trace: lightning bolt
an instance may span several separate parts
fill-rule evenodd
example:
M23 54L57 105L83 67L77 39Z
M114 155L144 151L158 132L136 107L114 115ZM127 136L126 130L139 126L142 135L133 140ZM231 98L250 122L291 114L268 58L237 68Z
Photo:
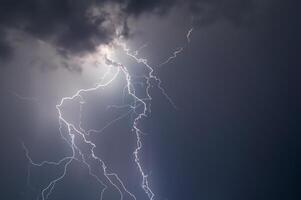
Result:
M193 28L189 29L189 30L186 35L187 41L189 44L190 42L190 37L193 31Z
M12 95L21 100L32 102L33 102L37 103L38 101L38 99L33 97L31 97L23 96L14 91L9 91Z
M60 136L72 150L71 155L63 157L60 161L49 161L35 162L30 156L30 152L24 143L22 143L26 158L31 165L36 167L49 166L62 166L63 169L60 175L52 179L41 191L38 199L45 200L49 199L57 184L62 181L68 172L68 168L72 162L82 162L88 169L89 175L95 179L102 188L100 198L102 200L104 193L109 186L116 188L120 195L120 199L123 200L125 196L135 200L138 198L131 192L127 188L117 173L110 172L105 162L99 157L95 153L96 144L87 137L93 133L99 133L119 120L131 114L135 114L131 127L136 137L136 146L133 152L133 158L138 169L142 179L141 186L149 200L154 200L155 195L150 186L148 175L144 169L139 156L143 146L142 141L143 132L139 127L140 121L150 115L151 111L151 104L152 98L150 94L150 88L155 85L175 109L177 107L162 86L162 81L155 75L154 68L149 65L147 59L138 57L139 50L147 46L145 45L133 52L122 42L116 39L115 43L123 49L124 53L136 62L143 65L147 70L147 74L142 77L145 81L145 97L137 97L133 77L128 70L126 66L111 59L106 55L103 56L105 63L108 67L107 71L101 79L100 83L91 88L78 90L73 96L62 98L56 106L57 114L58 112L59 130ZM86 103L82 95L99 89L107 86L113 82L121 73L125 78L124 95L129 95L133 100L132 104L120 105L111 105L106 108L111 109L129 108L129 111L124 114L119 116L108 123L102 128L98 130L91 129L85 130L81 125L81 120L82 106ZM64 114L62 109L67 103L72 101L78 101L80 108L80 120L79 124L74 124L64 118ZM184 50L182 48L175 51L172 56L160 65L168 63ZM82 150L76 141L80 141L89 146L88 150ZM110 79L104 82L108 75L114 68L114 74ZM187 41L190 41L189 37L193 29L190 29L187 34ZM27 100L31 98L21 98L21 96L14 94L16 97ZM96 173L99 169L102 171L101 176ZM67 131L63 132L65 128ZM97 166L96 168L92 166Z
M176 58L178 54L179 54L184 50L183 47L180 47L178 48L174 51L172 56L171 56L159 65L159 67L160 67L168 63L172 60Z
M174 59L180 54L182 53L185 47L179 47L172 53L173 54L164 61L161 64L160 63L158 67L162 67L162 66L167 64L171 62ZM187 33L186 35L187 43L188 45L190 42L190 37L193 31L193 28L190 28Z

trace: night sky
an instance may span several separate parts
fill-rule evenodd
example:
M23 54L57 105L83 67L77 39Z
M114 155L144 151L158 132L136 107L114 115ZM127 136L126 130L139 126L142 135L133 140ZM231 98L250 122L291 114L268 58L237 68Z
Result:
M108 65L112 67L109 78L120 68L116 63L121 63L133 78L132 87L140 98L148 97L145 91L147 83L144 77L147 73L145 66L128 55L116 41L120 39L137 57L144 58L153 69L168 97L163 94L155 80L150 80L151 114L139 121L139 127L143 132L141 139L143 147L139 154L143 170L148 176L149 185L157 200L290 200L299 199L296 191L300 164L298 152L300 125L300 113L298 108L300 85L299 75L300 15L300 5L291 1L269 0L54 0L0 0L0 7L0 117L1 127L0 150L0 200L23 200L42 199L42 190L54 179L63 173L64 163L58 166L47 165L40 167L33 166L26 156L25 146L31 159L38 164L46 160L56 162L72 153L70 146L61 138L57 106L62 98L72 96L80 89L90 88L101 82ZM109 85L90 92L82 92L82 99L77 97L63 104L62 111L64 119L81 126L84 130L101 129L110 123L103 131L86 136L96 144L95 153L105 162L110 173L117 173L127 189L139 200L149 199L141 187L142 178L133 156L136 145L136 137L132 129L133 121L143 107L138 103L135 112L128 107L135 101L125 90L126 77L121 73ZM56 184L48 200L92 200L101 199L101 192L104 187L91 176L79 153L75 152L74 159L68 167L66 176ZM103 200L120 200L120 193L106 179L99 165L91 162L91 167L102 181L108 186L103 195ZM90 148L80 137L75 137L75 144L86 154ZM162 65L178 48L184 48L177 57ZM68 139L67 128L63 123L61 131ZM124 200L135 199L124 192ZM111 105L128 105L117 108Z

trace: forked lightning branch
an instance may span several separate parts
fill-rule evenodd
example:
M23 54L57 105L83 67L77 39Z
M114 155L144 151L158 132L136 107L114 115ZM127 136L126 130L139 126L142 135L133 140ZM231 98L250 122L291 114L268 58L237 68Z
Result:
M64 166L60 175L51 180L46 186L41 189L38 199L45 200L50 199L57 184L64 179L68 171L70 164L74 161L82 162L89 169L89 175L95 179L101 186L100 199L105 200L104 194L109 187L115 187L119 193L120 199L129 198L135 200L140 200L136 196L134 191L130 191L118 174L118 172L112 172L107 165L95 152L96 144L87 138L88 132L82 128L80 123L76 124L67 120L64 116L62 108L71 101L76 99L80 99L80 108L85 101L82 95L99 89L109 85L120 75L124 76L126 93L131 97L132 101L128 106L135 115L131 125L133 134L135 134L136 142L133 154L133 158L137 167L142 180L140 184L148 199L155 200L155 195L151 187L148 174L144 169L140 157L143 146L142 142L143 132L139 127L141 120L149 116L151 112L151 102L152 98L150 92L150 88L154 86L159 89L172 106L176 108L175 104L169 96L162 86L162 82L155 74L154 70L155 68L149 65L147 59L137 57L138 51L131 52L122 41L116 43L122 48L124 53L131 59L145 67L147 72L144 77L146 86L144 98L138 97L133 82L132 76L125 65L114 61L107 55L102 55L108 68L108 72L113 69L114 73L111 77L107 78L109 73L105 73L102 80L106 80L89 89L80 89L72 96L62 98L60 102L55 106L58 114L59 126L59 130L61 139L66 141L72 151L71 155L67 156L56 162L45 160L46 161L37 162L32 159L26 145L23 143L25 154L30 164L34 166L39 167L50 165L55 166ZM159 67L170 62L180 54L184 50L184 46L175 50L172 55L159 65ZM82 149L75 141L75 139L83 142L89 147L88 151ZM186 33L187 45L190 41L190 36L193 29L191 29ZM95 171L95 162L98 169L101 169L102 175L102 179ZM110 122L109 125L113 124L118 118L125 117L122 115Z

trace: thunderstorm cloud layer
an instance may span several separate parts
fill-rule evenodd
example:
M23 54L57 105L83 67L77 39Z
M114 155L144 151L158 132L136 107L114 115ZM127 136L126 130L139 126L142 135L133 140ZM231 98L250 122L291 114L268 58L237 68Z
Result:
M51 1L29 0L23 1L5 0L1 2L0 13L0 56L2 60L12 55L13 51L13 39L9 37L12 33L10 31L19 31L37 39L48 42L54 46L61 55L65 55L77 53L83 53L87 51L92 51L101 44L107 44L115 38L119 36L130 37L132 33L128 23L129 18L137 18L141 15L146 14L153 14L162 16L166 15L174 7L185 7L187 11L184 14L194 19L193 23L196 25L204 25L213 23L220 19L226 19L231 21L236 24L240 24L247 20L248 16L252 15L255 4L252 0L213 1L201 0L148 0L144 1L130 0L89 0L85 1L79 0L72 1L68 0L55 0Z

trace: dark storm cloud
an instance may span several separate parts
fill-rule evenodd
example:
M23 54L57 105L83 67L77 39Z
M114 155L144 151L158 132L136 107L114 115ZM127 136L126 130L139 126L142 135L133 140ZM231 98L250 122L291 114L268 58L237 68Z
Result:
M6 35L0 30L0 58L4 59L2 60L7 60L11 55L12 48L9 45L7 41L6 41L4 36Z
M253 12L256 7L255 0L192 0L189 6L193 14L194 18L194 23L197 25L206 25L211 24L221 19L227 20L236 25L240 25L247 21L248 17L252 17Z
M125 9L127 13L133 14L137 16L138 15L144 12L146 12L151 11L160 14L161 12L161 14L169 9L175 4L180 2L181 1L173 0L129 0L127 4Z
M165 0L68 0L2 0L0 4L0 58L7 58L10 54L12 46L7 39L7 30L13 29L22 31L38 39L49 42L66 55L73 53L80 53L88 51L93 51L97 45L110 42L114 38L116 29L117 28L111 18L118 17L118 21L120 21L119 28L121 27L121 34L128 36L130 31L125 20L130 16L138 17L140 14L152 12L158 14L163 14L174 5L184 6L189 7L196 17L195 20L198 24L207 24L215 21L220 18L227 18L233 21L238 21L244 13L248 12L252 5L251 0L240 1L240 0ZM120 10L116 11L103 9L95 15L89 13L92 7L97 8L103 8L105 4L111 4L119 5Z
M45 1L37 0L27 0L23 1L13 0L5 0L1 1L0 12L0 27L3 32L9 29L15 29L24 31L37 38L48 41L52 41L58 47L71 52L80 52L84 50L93 50L94 46L92 38L97 36L99 42L105 42L109 40L109 32L98 25L105 20L104 14L99 16L94 21L90 20L87 11L92 5L92 1L80 1L58 0ZM3 51L1 55L5 55Z

